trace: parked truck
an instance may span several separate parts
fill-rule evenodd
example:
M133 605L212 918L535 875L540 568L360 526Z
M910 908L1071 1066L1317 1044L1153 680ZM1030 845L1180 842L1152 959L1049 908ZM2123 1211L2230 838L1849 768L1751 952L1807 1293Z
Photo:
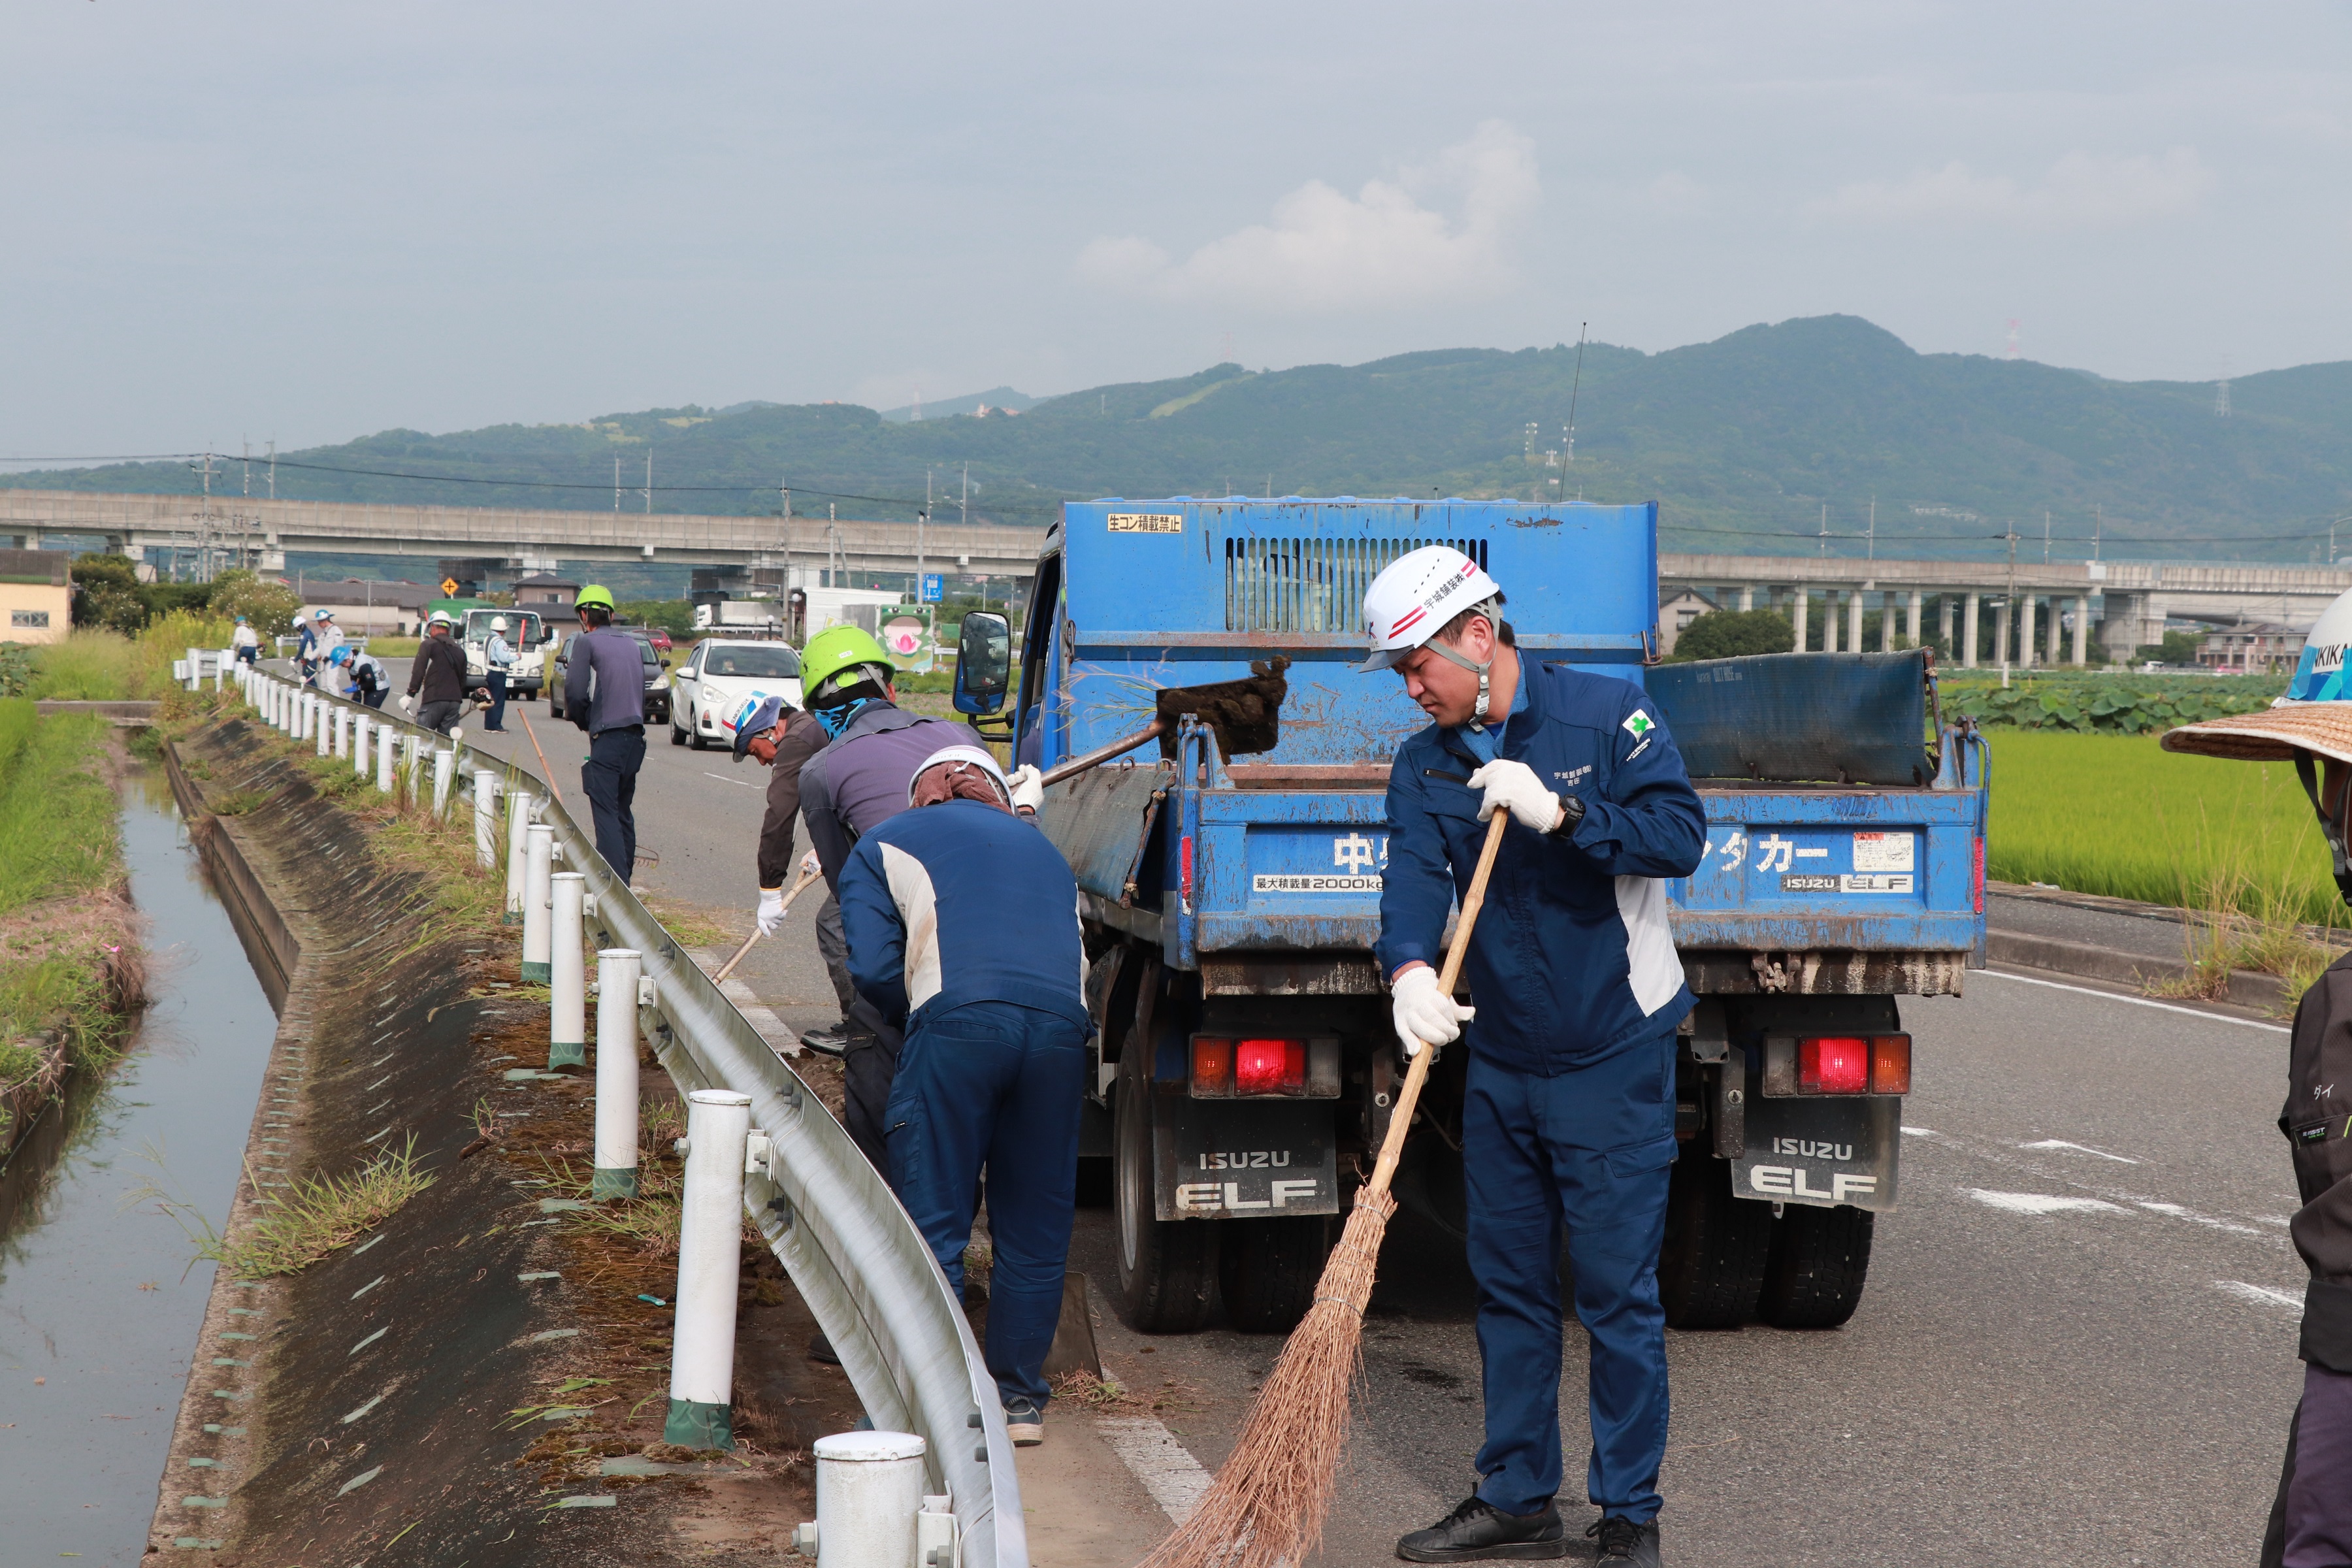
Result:
M1385 1133L1402 1066L1373 951L1388 842L1383 797L1396 745L1427 722L1393 676L1360 674L1362 593L1382 566L1411 549L1444 542L1472 555L1502 584L1519 654L1647 685L1694 773L1708 818L1705 862L1669 886L1678 952L1698 1005L1681 1027L1675 1163L1659 1278L1670 1321L1680 1327L1832 1326L1853 1314L1866 1279L1875 1217L1897 1205L1901 1104L1912 1070L1904 999L1956 994L1982 953L1983 741L1937 719L1927 654L1779 656L1661 668L1656 661L1656 508L1472 501L1175 500L1072 503L1044 537L1018 662L1003 616L975 613L962 624L955 701L979 728L1048 768L1148 723L1156 689L1240 677L1276 654L1290 660L1278 744L1264 755L1223 757L1210 729L1188 719L1160 747L1055 784L1040 816L1078 875L1095 1035L1087 1153L1108 1161L1121 1313L1144 1332L1193 1331L1218 1307L1243 1331L1284 1331L1305 1311L1343 1214ZM1466 1052L1439 1058L1394 1185L1400 1200L1459 1236L1465 1223L1460 1119Z

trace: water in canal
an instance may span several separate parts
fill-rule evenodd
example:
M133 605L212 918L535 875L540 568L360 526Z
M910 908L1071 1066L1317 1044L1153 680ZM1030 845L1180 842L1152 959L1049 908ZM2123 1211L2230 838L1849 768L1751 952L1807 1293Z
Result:
M223 1489L168 1451L215 1268L190 1261L193 1247L178 1225L130 1195L159 1179L218 1226L226 1219L277 1021L226 911L213 895L160 774L128 783L121 820L133 899L147 921L151 1009L125 1057L104 1077L77 1079L0 1172L0 1537L9 1565L79 1560L93 1568L130 1568L139 1562L167 1460L189 1494Z

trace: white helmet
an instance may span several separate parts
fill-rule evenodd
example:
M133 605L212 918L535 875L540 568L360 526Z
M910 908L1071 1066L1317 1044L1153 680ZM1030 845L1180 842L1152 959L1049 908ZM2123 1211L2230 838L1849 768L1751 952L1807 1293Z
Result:
M504 633L509 629L509 624L506 616L497 616L490 620L489 625L490 629L496 632Z
M1470 723L1482 728L1487 714L1489 663L1474 662L1442 643L1430 643L1434 635L1462 612L1485 607L1493 617L1492 602L1500 598L1502 589L1471 557L1448 545L1429 545L1405 554L1381 572L1366 594L1364 610L1373 651L1359 668L1360 672L1391 668L1424 644L1452 663L1479 675L1479 691Z

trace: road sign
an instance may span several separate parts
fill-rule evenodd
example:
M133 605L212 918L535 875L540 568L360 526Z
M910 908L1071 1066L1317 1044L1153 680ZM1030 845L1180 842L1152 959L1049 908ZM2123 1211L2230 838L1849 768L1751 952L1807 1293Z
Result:
M452 577L444 577L439 585L445 597L457 597L461 585Z
M921 603L935 604L944 601L944 574L926 574L921 577L919 598Z

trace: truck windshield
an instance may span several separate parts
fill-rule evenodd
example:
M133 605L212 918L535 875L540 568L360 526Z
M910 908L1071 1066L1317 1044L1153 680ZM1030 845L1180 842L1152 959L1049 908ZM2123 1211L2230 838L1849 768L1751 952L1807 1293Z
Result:
M794 679L801 674L796 652L786 647L746 645L724 645L713 647L706 658L703 673L708 676L776 679Z
M506 635L509 643L520 649L536 646L542 638L541 617L533 613L510 610L478 609L468 612L464 633L465 641L486 642L492 631L490 622L502 615L509 626Z

